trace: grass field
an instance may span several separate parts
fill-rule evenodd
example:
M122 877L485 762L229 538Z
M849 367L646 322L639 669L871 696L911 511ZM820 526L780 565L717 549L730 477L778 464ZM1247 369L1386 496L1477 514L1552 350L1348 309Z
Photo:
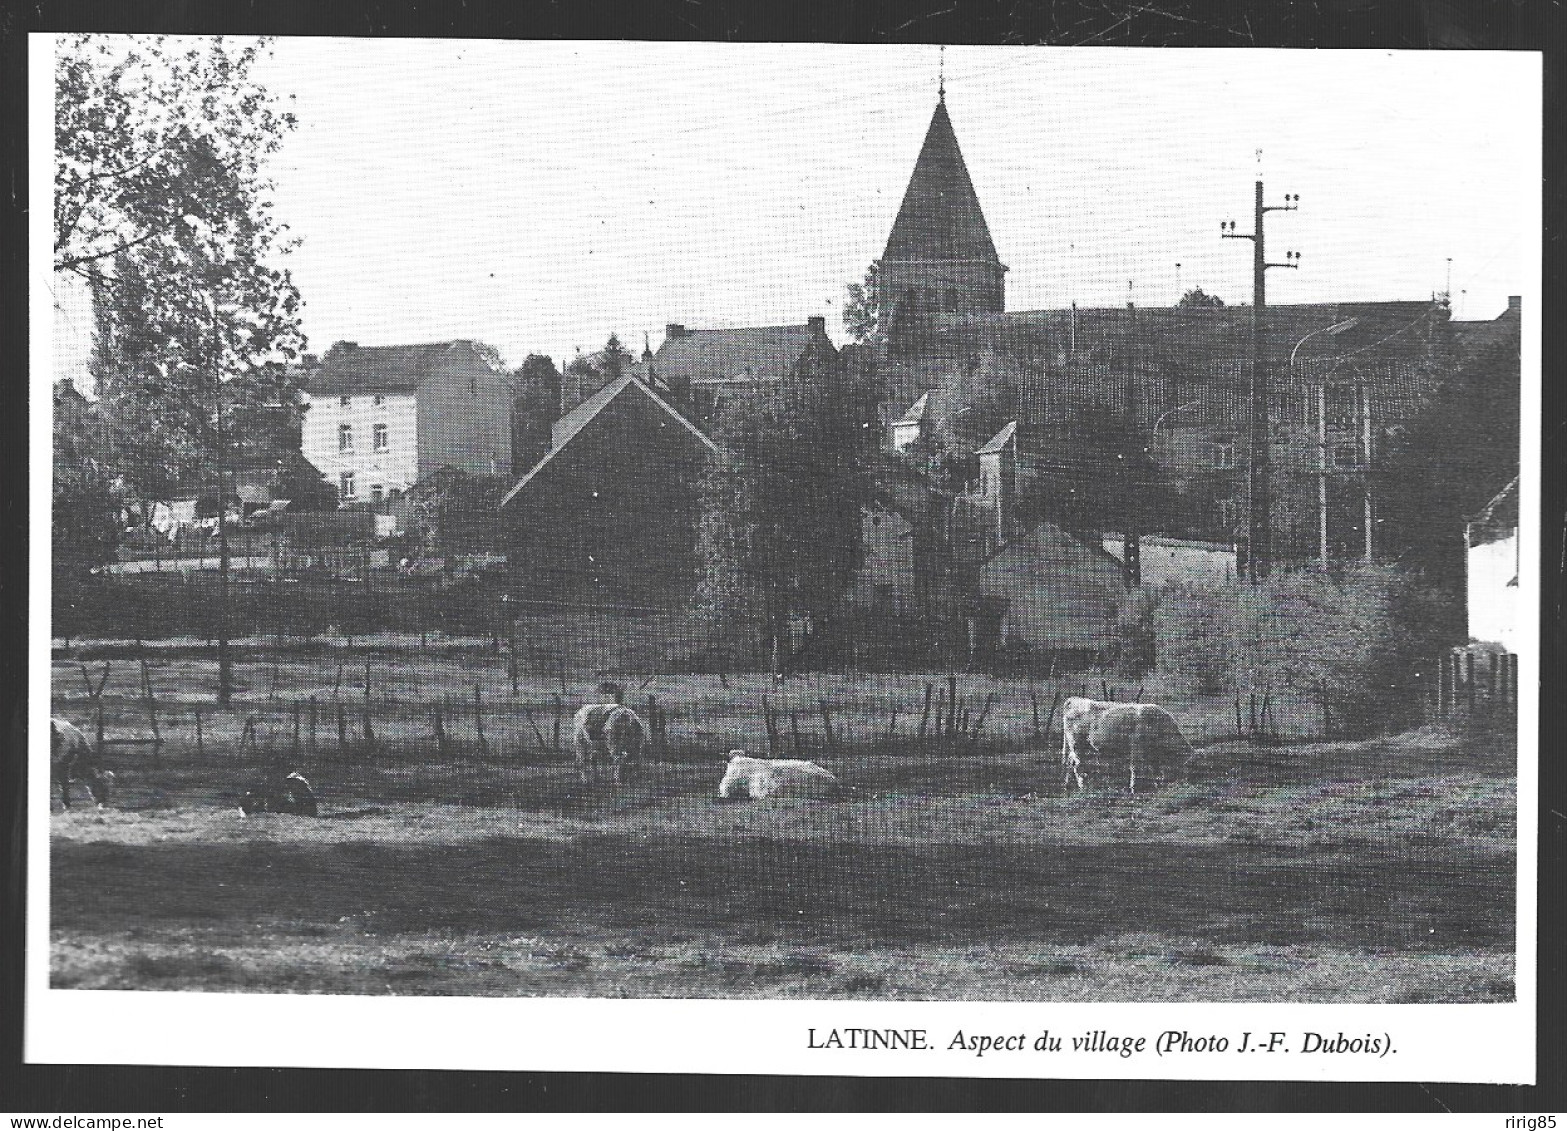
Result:
M1234 738L1230 702L1167 701L1200 749L1188 782L1153 795L1061 794L1053 739L1034 736L1030 690L1046 710L1057 687L963 676L964 702L994 701L987 726L973 741L914 741L925 676L813 677L776 687L760 677L658 677L646 686L671 714L670 751L629 786L586 788L548 744L555 682L523 679L514 699L498 659L477 648L424 664L373 654L370 711L378 744L338 743L331 696L364 710L363 655L247 659L234 709L211 713L212 666L199 656L170 654L150 669L166 744L156 767L143 747L113 752L120 783L115 809L58 811L52 819L52 983L60 987L321 993L1199 1001L1496 1001L1514 996L1515 751L1497 736L1430 729L1362 742L1293 741L1265 746ZM733 745L765 749L761 694L809 724L801 741L848 784L842 801L718 804L719 752ZM322 704L318 742L291 755L321 791L324 817L239 816L233 801L268 755L291 750L293 704L315 694ZM139 667L118 660L105 693L106 730L143 733ZM57 662L55 713L91 721L79 671ZM427 715L443 695L454 715L445 752L436 748ZM467 703L476 681L490 710L482 752ZM825 697L835 715L832 747L815 712ZM193 747L194 708L205 702L203 754ZM240 730L253 717L255 742L241 750ZM567 686L574 699L598 678ZM1285 711L1282 729L1308 725Z

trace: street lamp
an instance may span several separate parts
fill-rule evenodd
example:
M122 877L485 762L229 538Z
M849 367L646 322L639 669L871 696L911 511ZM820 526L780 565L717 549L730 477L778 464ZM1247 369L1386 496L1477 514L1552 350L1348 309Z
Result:
M1326 381L1317 385L1317 453L1318 515L1319 554L1322 567L1325 571L1329 566L1327 481ZM1306 341L1319 335L1336 336L1358 324L1359 318L1353 317L1309 332L1296 343L1289 356L1288 367L1294 371L1297 352Z

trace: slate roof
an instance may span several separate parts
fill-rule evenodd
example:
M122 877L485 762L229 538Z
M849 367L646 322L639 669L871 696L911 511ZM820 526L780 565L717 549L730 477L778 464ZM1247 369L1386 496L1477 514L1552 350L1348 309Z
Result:
M590 425L593 420L621 395L629 390L644 394L716 454L718 446L703 432L646 383L635 375L627 374L605 386L557 421L553 427L551 448L534 467L527 472L501 500L500 506L505 507L561 452Z
M900 424L918 424L924 421L929 414L931 392L924 393L914 402L903 416L893 423Z
M307 370L304 387L309 394L326 396L359 393L412 393L436 371L443 361L453 354L468 351L477 367L490 368L476 342L469 340L453 340L424 344L389 346L361 346L337 343L326 353L319 368Z
M977 196L963 158L943 99L938 102L885 249L883 260L906 260L983 261L999 264L999 259Z
M975 453L980 455L1000 453L1013 438L1017 430L1018 422L1014 420L1006 424L995 436Z
M765 327L689 330L679 337L666 337L651 361L638 363L664 382L687 382L693 386L736 381L778 381L785 377L804 352L815 331L808 324Z

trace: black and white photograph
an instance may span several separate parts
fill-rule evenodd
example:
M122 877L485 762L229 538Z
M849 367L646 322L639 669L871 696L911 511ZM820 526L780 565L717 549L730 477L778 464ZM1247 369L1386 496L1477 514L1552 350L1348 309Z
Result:
M40 1061L756 1072L901 1075L1533 1082L1539 673L1541 63L1538 54L57 34L31 37L32 578L27 1053Z

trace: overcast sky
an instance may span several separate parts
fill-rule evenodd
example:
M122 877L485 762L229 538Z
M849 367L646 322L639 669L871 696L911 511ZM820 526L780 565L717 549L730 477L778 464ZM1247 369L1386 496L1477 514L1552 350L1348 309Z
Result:
M304 242L288 260L302 293L312 352L345 338L368 345L474 338L496 345L513 366L534 350L561 360L601 345L611 330L638 350L647 331L656 349L667 321L695 327L797 323L821 313L838 334L843 290L882 250L937 99L937 47L281 39L257 77L278 94L292 94L300 126L271 164L277 213ZM1469 52L1370 52L952 47L944 53L948 109L1007 274L1008 309L1125 303L1168 305L1194 284L1231 301L1250 301L1250 244L1218 238L1221 219L1248 231L1259 147L1269 203L1299 192L1300 212L1268 216L1269 260L1300 250L1302 270L1269 272L1270 302L1426 299L1450 282L1459 317L1490 318L1529 283L1539 235L1519 218L1538 214L1538 69L1533 56ZM67 327L88 322L68 309Z

